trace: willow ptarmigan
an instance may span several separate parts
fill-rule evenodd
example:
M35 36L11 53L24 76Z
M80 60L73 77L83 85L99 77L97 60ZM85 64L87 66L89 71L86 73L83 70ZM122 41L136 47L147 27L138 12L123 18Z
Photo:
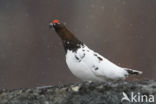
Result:
M137 75L142 73L141 71L133 70L128 68L124 68L116 65L107 59L96 52L87 47L86 45L77 38L75 37L73 33L72 33L66 28L64 24L59 21L60 20L54 19L56 20L51 21L49 25L51 29L53 27L56 32L61 39L66 53L65 58L66 56L66 61L67 65L72 73L77 77L82 80L86 81L99 81L116 80L126 79L129 75L135 74Z

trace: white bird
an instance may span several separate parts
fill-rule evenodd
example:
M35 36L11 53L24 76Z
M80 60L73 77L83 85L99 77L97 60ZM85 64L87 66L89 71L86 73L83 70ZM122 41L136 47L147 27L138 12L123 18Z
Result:
M72 73L77 77L82 80L87 81L95 81L102 82L110 80L117 80L126 79L129 75L134 74L138 75L143 73L141 71L133 70L128 68L124 68L117 65L116 65L107 59L96 52L95 52L89 48L82 42L78 39L66 28L64 24L59 21L59 20L56 19L49 23L50 28L53 27L61 39L66 53L66 61L67 65Z

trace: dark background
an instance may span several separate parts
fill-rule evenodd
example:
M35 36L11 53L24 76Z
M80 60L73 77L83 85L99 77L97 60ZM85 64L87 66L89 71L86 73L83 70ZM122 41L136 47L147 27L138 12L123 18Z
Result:
M107 58L120 66L127 67L143 71L144 73L139 79L156 79L156 63L155 65L156 59L156 4L156 0L136 0L138 1L130 0L0 0L0 88L19 88L43 86L47 85L64 84L80 81L75 77L74 77L67 67L65 60L65 54L60 39L54 31L49 29L48 25L50 20L57 18L64 22L69 29L81 40L87 44L90 48L98 52Z

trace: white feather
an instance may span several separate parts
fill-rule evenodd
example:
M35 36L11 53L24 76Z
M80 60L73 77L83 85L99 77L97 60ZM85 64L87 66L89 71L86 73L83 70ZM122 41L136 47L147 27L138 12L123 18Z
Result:
M70 70L74 75L82 80L100 81L113 80L125 79L128 74L128 72L122 68L116 65L105 58L99 54L90 49L85 45L83 46L82 46L75 52L68 50L66 56L66 62ZM101 60L97 57L99 57L103 60Z

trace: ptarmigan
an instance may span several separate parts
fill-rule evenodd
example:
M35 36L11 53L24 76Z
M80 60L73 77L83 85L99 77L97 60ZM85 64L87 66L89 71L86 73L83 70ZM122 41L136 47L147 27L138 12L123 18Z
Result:
M72 73L77 77L82 80L86 81L97 81L101 82L111 80L119 80L124 79L130 75L134 74L138 75L143 73L141 71L133 70L128 68L124 68L116 65L107 59L96 52L87 47L85 44L78 39L66 28L64 24L59 21L59 20L56 19L49 23L50 28L53 27L61 39L65 49L66 55L66 61L67 65Z

